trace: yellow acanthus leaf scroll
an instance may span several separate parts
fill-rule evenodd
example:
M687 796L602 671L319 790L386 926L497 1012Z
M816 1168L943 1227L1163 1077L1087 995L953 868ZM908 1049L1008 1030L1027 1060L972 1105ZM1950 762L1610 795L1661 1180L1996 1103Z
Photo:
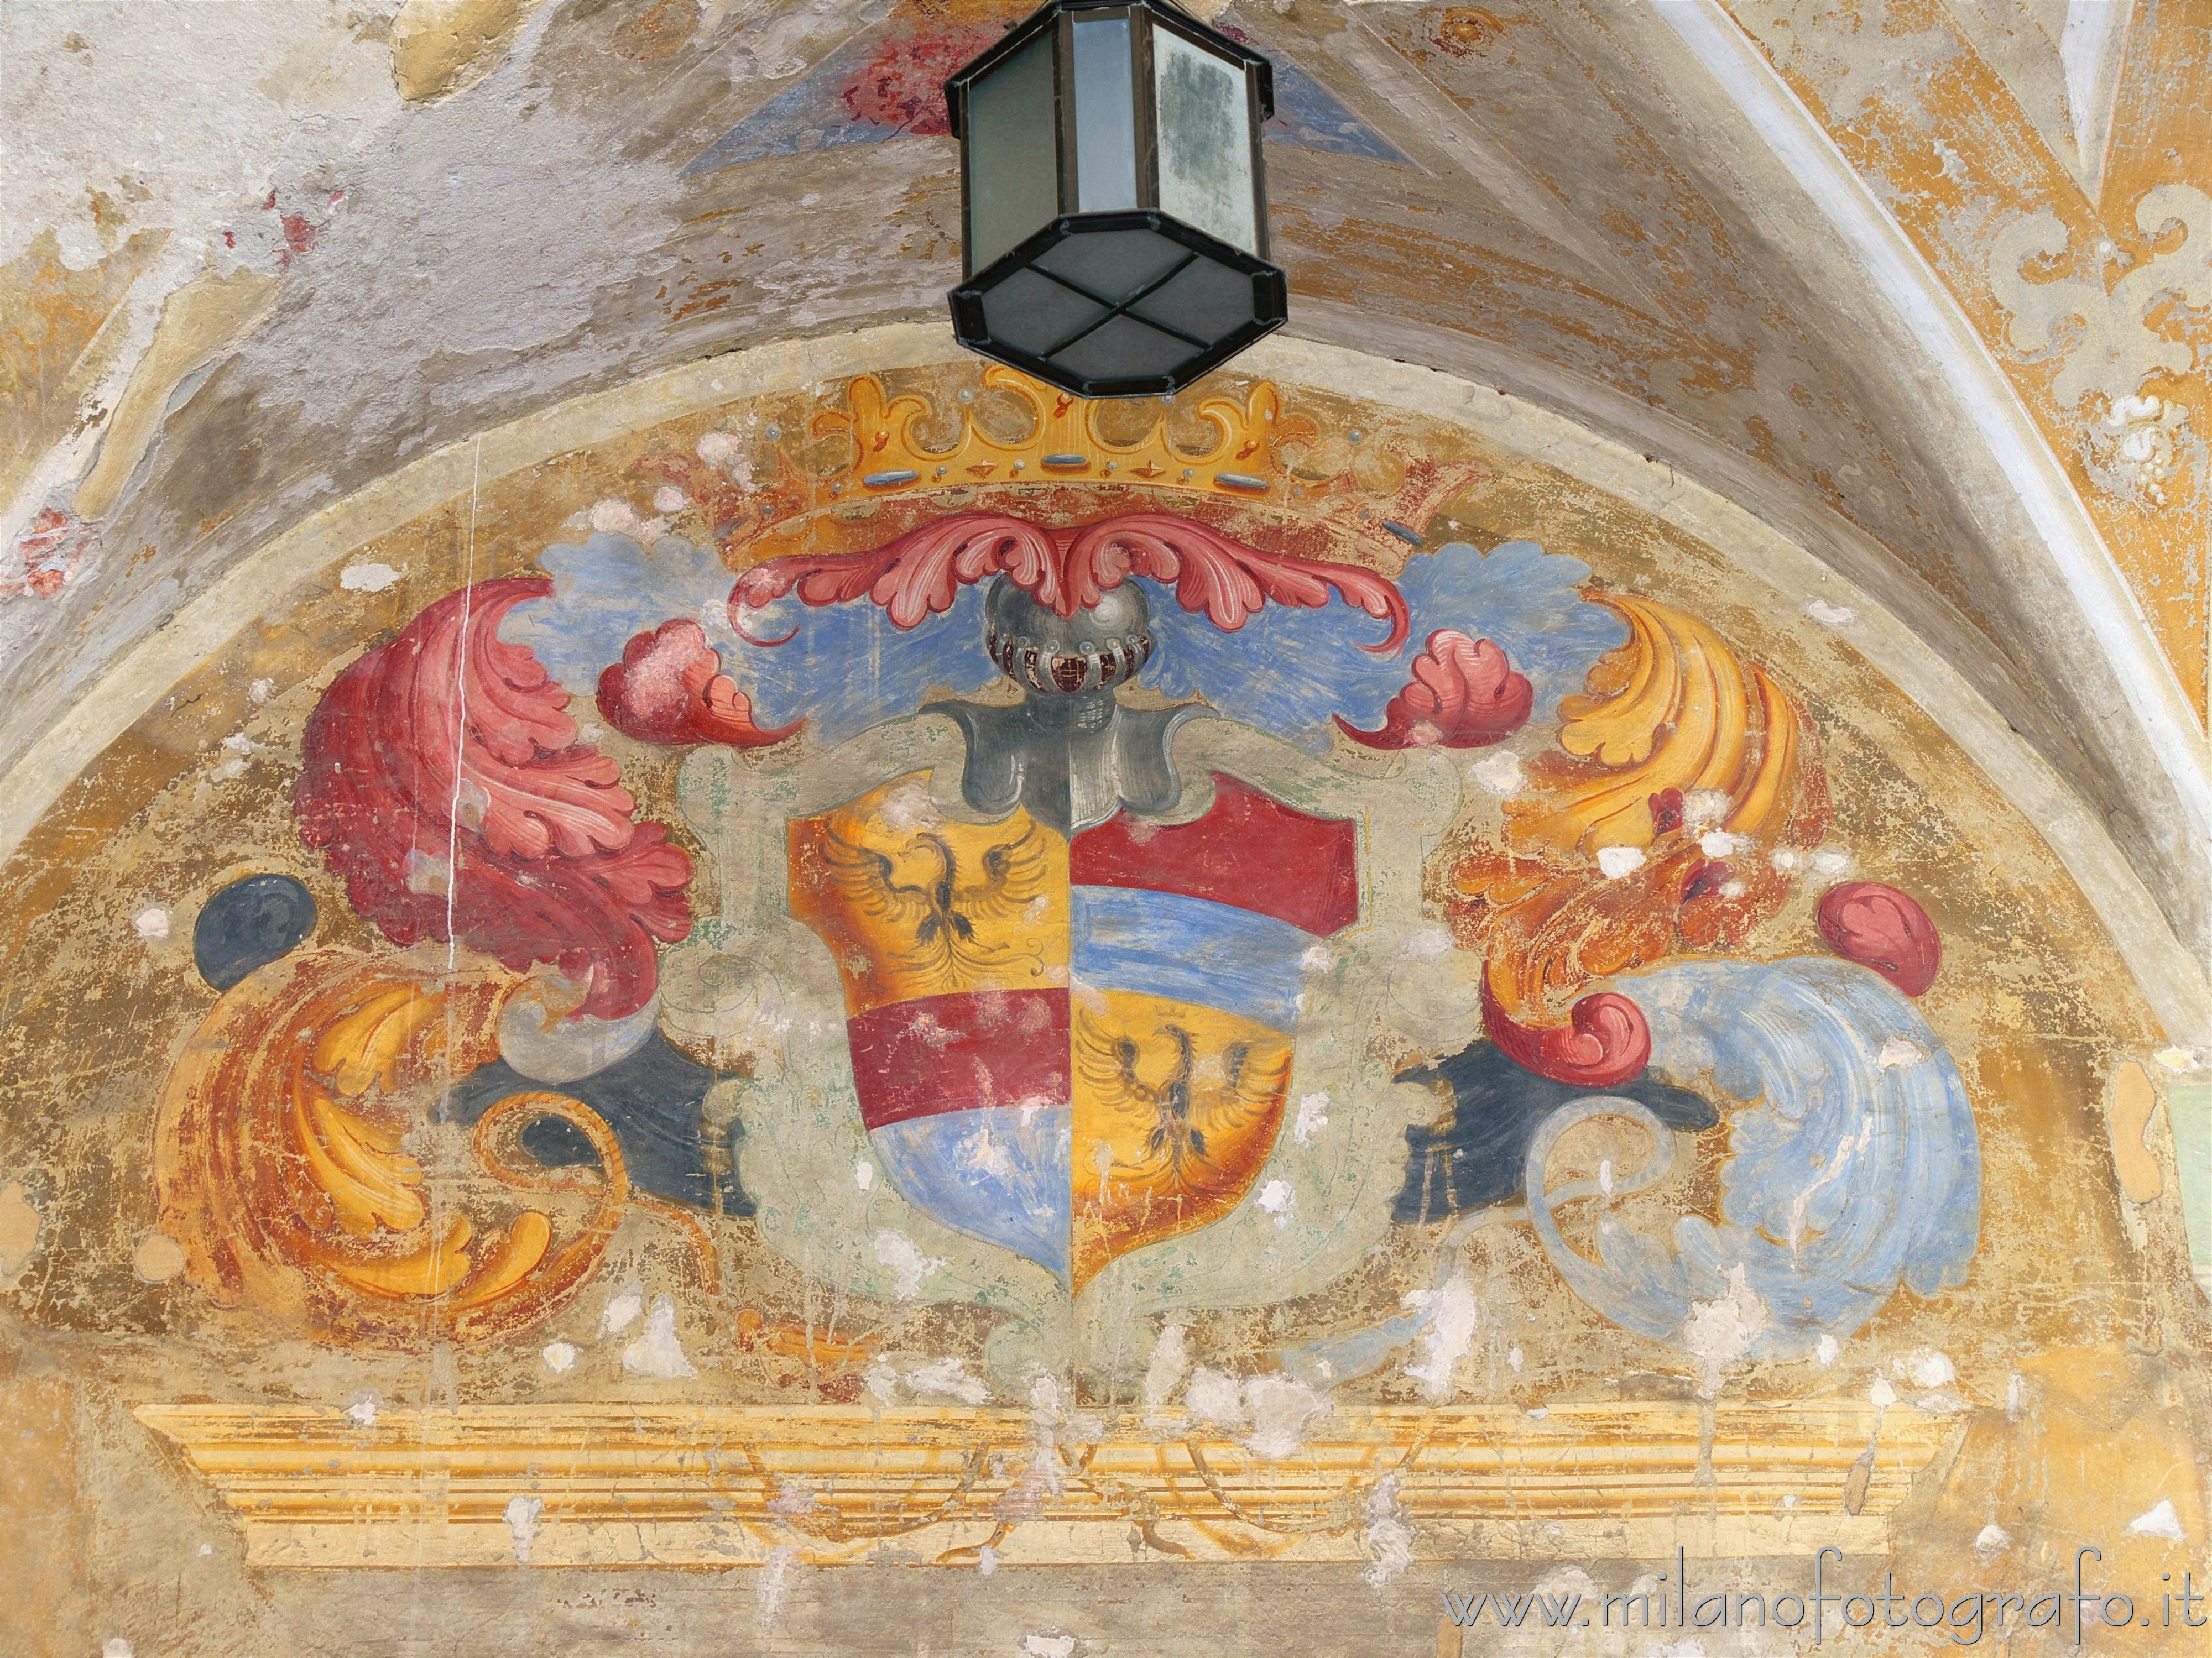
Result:
M1662 959L1678 948L1732 947L1781 905L1793 855L1818 846L1826 832L1829 802L1815 729L1788 692L1760 665L1742 659L1709 623L1677 607L1644 598L1596 592L1585 596L1621 615L1630 638L1590 671L1583 695L1564 700L1558 748L1534 762L1529 789L1508 803L1504 846L1476 846L1459 861L1455 922L1463 944L1486 948L1490 994L1510 1018L1544 1023L1592 981Z
M478 1119L470 1138L475 1170L435 1193L408 1140L435 1084L495 1058L498 1014L521 981L495 967L434 975L382 958L326 950L276 963L226 992L172 1072L158 1115L155 1162L163 1230L185 1249L188 1278L221 1304L251 1307L319 1339L402 1345L428 1338L487 1339L520 1329L562 1305L597 1266L628 1195L620 1150L606 1124L580 1102L550 1093L519 1093L496 1102ZM563 1117L592 1145L597 1169L546 1169L520 1151L516 1137L532 1121Z

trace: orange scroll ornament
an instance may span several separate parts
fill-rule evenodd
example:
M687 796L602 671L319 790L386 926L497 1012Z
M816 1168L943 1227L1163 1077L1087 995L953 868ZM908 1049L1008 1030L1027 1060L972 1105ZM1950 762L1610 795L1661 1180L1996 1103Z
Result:
M443 975L348 950L303 953L263 969L223 994L171 1072L157 1119L155 1165L163 1230L184 1246L188 1278L222 1306L249 1306L319 1340L409 1347L430 1339L486 1340L518 1332L556 1310L596 1269L628 1195L622 1159L612 1132L587 1106L554 1093L516 1093L493 1104L466 1134L472 1167L431 1171L408 1145L440 1084L496 1058L498 1013L523 980L495 966ZM546 1115L566 1119L592 1145L599 1169L545 1169L519 1146L520 1131Z
M1593 981L1660 960L1680 949L1731 949L1781 906L1796 854L1819 846L1826 831L1829 804L1816 727L1763 667L1740 659L1708 623L1670 605L1621 594L1590 593L1626 620L1631 638L1589 672L1585 695L1564 700L1559 747L1534 763L1528 790L1508 801L1504 845L1479 845L1459 859L1454 926L1462 945L1486 950L1485 1018L1493 1038L1523 1065L1562 1079L1605 1085L1634 1075L1650 1050L1640 1015L1618 994L1586 997L1565 1023L1561 1005Z

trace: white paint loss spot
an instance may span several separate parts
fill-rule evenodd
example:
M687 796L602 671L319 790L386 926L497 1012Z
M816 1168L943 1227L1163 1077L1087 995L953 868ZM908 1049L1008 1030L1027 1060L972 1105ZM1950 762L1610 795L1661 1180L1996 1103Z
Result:
M1768 1310L1764 1301L1747 1282L1747 1266L1740 1263L1729 1270L1728 1293L1710 1302L1692 1303L1683 1328L1683 1343L1699 1366L1698 1396L1712 1399L1720 1392L1725 1368L1745 1355L1767 1322Z
M1815 1352L1818 1362L1824 1367L1833 1365L1839 1355L1840 1351L1839 1345L1832 1334L1822 1333L1816 1345Z
M1012 1183L1015 1175L1015 1166L1012 1155L1005 1145L992 1136L987 1121L983 1127L961 1142L960 1159L968 1169L1005 1183Z
M894 1366L880 1361L868 1367L863 1375L863 1382L871 1394L884 1406L896 1406L902 1396L899 1376Z
M1509 1368L1516 1374L1522 1370L1525 1362L1524 1350L1516 1345L1510 1350L1508 1355Z
M538 1497L518 1495L509 1500L504 1509L504 1519L509 1527L515 1559L518 1564L528 1564L544 1503Z
M1793 848L1785 847L1777 848L1770 856L1770 862L1774 870L1785 875L1794 872L1800 865L1802 860L1798 852Z
M1367 1502L1361 1546L1370 1562L1364 1578L1371 1587L1381 1588L1411 1566L1414 1534L1398 1498L1396 1475L1386 1474L1377 1484Z
M1723 823L1733 806L1732 798L1726 792L1712 789L1693 789L1684 796L1683 809L1685 824L1694 831L1701 831Z
M1025 1634L1021 1649L1026 1658L1071 1658L1075 1650L1076 1643L1074 1637L1064 1635L1035 1632Z
M589 510L586 520L592 530L602 533L622 534L637 528L638 519L635 512L627 501L611 498L596 502Z
M404 571L382 562L365 562L344 567L340 574L340 585L343 590L372 593L386 591L398 582Z
M1856 621L1856 611L1852 607L1837 604L1825 599L1814 598L1805 604L1803 614L1825 626L1834 627L1846 626Z
M609 1299L602 1311L599 1330L602 1338L623 1332L639 1317L644 1308L644 1293L641 1283L633 1280Z
M2021 1413L2026 1401L2025 1377L2015 1371L2008 1378L2005 1405L2008 1419L2017 1420Z
M1816 873L1830 878L1839 877L1850 870L1852 861L1851 854L1847 849L1830 848L1816 852L1810 861Z
M947 1263L943 1259L925 1257L913 1240L902 1232L889 1228L878 1230L873 1242L876 1260L893 1275L896 1298L902 1301L914 1299L924 1281Z
M1162 1330L1148 1363L1143 1384L1144 1402L1149 1410L1159 1410L1171 1400L1190 1368L1185 1327L1171 1322Z
M764 1564L756 1590L756 1621L759 1631L763 1637L770 1632L781 1616L789 1596L789 1570L798 1558L798 1549L787 1545L773 1551Z
M1324 943L1318 942L1307 947L1302 953L1299 964L1302 971L1308 973L1325 972L1334 965L1335 959L1334 952Z
M1279 1228L1287 1224L1294 1202L1295 1193L1288 1182L1279 1179L1270 1181L1262 1187L1258 1199L1261 1208L1275 1218L1275 1223Z
M981 1405L990 1398L989 1388L982 1380L967 1375L963 1359L951 1356L906 1372L905 1384L916 1394L951 1399L966 1405Z
M998 1552L987 1543L981 1546L979 1552L977 1564L979 1574L985 1576L992 1575L997 1568L1000 1558Z
M132 924L137 937L143 940L152 941L167 939L170 935L170 914L165 908L149 908L139 912L132 917Z
M1869 1401L1878 1409L1885 1410L1896 1404L1899 1395L1887 1379L1877 1376L1869 1390Z
M1407 1367L1405 1375L1421 1382L1424 1397L1436 1404L1450 1396L1454 1368L1470 1349L1478 1321L1479 1308L1470 1279L1457 1274L1439 1288L1409 1291L1403 1299L1404 1307L1425 1313L1428 1320L1420 1338L1425 1355L1421 1363Z
M134 1658L132 1644L126 1639L118 1637L107 1638L102 1644L102 1658Z
M697 1373L683 1351L676 1331L677 1309L672 1297L664 1294L654 1298L641 1337L624 1349L623 1361L625 1370L663 1380L684 1379L695 1376Z
M1236 1378L1200 1366L1193 1372L1183 1401L1190 1413L1207 1424L1233 1431L1243 1427L1246 1419L1242 1389Z
M1699 840L1700 850L1710 858L1724 859L1748 848L1752 843L1749 839L1723 829L1712 829L1704 834Z
M1975 1554L1984 1567L1988 1565L2011 1546L2012 1540L2009 1533L2001 1526L1992 1522L1984 1527L1977 1536L1973 1546Z
M250 701L257 705L265 705L273 696L275 690L273 679L264 677L253 680L250 683L247 694Z
M656 512L662 514L673 514L683 510L688 503L688 498L683 490L672 485L663 485L654 492L652 501Z
M1601 848L1595 856L1601 871L1607 879L1621 879L1643 866L1646 857L1641 849L1633 847L1619 846Z
M1403 947L1403 955L1409 959L1428 959L1443 956L1454 948L1452 935L1447 927L1431 923L1415 929Z
M573 1367L578 1356L578 1349L567 1341L556 1341L545 1346L542 1351L542 1358L546 1366L556 1374L564 1374Z
M2154 1507L2130 1521L2127 1529L2133 1534L2154 1536L2177 1541L2186 1540L2173 1504L2170 1500L2161 1499Z
M378 1419L380 1400L376 1394L371 1392L358 1395L348 1406L346 1415L359 1426L366 1427L373 1426Z
M855 1162L854 1175L856 1188L864 1194L872 1188L874 1180L873 1166L864 1158Z
M1490 793L1501 797L1509 797L1519 792L1525 784L1525 774L1519 756L1510 750L1500 750L1485 757L1469 768L1469 774L1474 782Z
M1277 1460L1295 1455L1302 1448L1310 1426L1334 1410L1329 1395L1285 1376L1271 1375L1255 1378L1243 1389L1252 1426L1243 1442L1262 1459Z
M1929 1051L1910 1038L1899 1036L1888 1039L1878 1054L1878 1066L1883 1070L1911 1068L1929 1058Z
M1294 1139L1301 1146L1309 1145L1314 1137L1329 1125L1327 1108L1330 1102L1330 1096L1324 1090L1301 1096L1293 1127Z
M2170 1047L2156 1053L2154 1057L2163 1068L2179 1073L2185 1073L2197 1069L2202 1060L2197 1052L2176 1047Z
M1931 1351L1903 1357L1893 1362L1893 1370L1923 1389L1942 1387L1955 1380L1956 1373L1952 1361L1943 1352Z

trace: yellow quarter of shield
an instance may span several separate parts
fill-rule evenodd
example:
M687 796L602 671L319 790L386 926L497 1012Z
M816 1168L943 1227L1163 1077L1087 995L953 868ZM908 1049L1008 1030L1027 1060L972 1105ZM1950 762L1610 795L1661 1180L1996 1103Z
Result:
M1131 993L1077 991L1073 1015L1073 1284L1079 1290L1114 1259L1133 1249L1205 1225L1224 1216L1241 1201L1271 1153L1289 1090L1292 1049L1288 1037L1250 1020L1204 1005Z
M926 772L892 780L828 812L790 823L791 912L828 942L838 963L851 1015L915 998L969 992L1063 987L1066 985L1070 934L1068 848L1066 840L1018 811L999 823L978 825L947 819L931 801Z

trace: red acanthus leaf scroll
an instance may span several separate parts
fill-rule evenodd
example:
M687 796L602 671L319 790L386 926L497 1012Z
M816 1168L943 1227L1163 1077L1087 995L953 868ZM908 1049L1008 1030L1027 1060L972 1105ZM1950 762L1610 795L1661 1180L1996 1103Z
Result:
M676 941L689 933L690 860L657 823L637 823L613 761L577 741L566 691L550 680L531 650L497 640L499 622L515 604L550 592L550 580L512 578L459 591L426 609L392 642L364 654L334 681L309 720L293 807L303 836L346 881L352 906L398 944L453 938L519 971L547 961L588 987L580 1011L599 1018L625 1016L651 999L658 975L652 940Z
M678 746L714 742L738 747L764 747L793 735L804 721L764 729L754 719L750 701L720 669L720 660L698 623L678 617L629 641L621 662L609 666L600 675L596 699L602 715L619 732L642 742Z
M1383 727L1375 732L1361 731L1337 715L1336 723L1348 737L1370 748L1393 750L1416 747L1474 748L1497 743L1522 727L1534 706L1531 682L1510 667L1504 651L1490 640L1477 640L1457 629L1441 629L1430 634L1424 651L1413 659L1410 683L1386 705Z
M1595 1089L1615 1086L1633 1079L1647 1067L1651 1055L1651 1035L1646 1017L1633 999L1616 993L1604 992L1583 996L1573 1004L1567 1025L1535 1027L1519 1023L1504 1012L1485 976L1482 1002L1486 1033L1498 1048L1521 1067L1554 1081Z
M807 605L823 606L867 598L884 610L895 625L906 629L951 606L960 588L1002 574L1059 614L1071 616L1133 574L1172 586L1181 605L1231 633L1268 603L1303 608L1325 607L1332 595L1390 625L1386 640L1362 649L1394 654L1411 633L1408 609L1395 582L1356 566L1260 551L1205 525L1166 513L1120 514L1080 528L1047 528L1006 515L965 513L931 522L870 551L838 555L797 555L768 561L741 575L730 598L733 623L744 632L744 615L794 592Z
M1895 887L1876 883L1856 882L1837 885L1824 895L1816 910L1819 930L1830 948L1844 958L1869 967L1908 996L1918 997L1932 986L1941 966L1941 941L1933 921L1917 902Z

